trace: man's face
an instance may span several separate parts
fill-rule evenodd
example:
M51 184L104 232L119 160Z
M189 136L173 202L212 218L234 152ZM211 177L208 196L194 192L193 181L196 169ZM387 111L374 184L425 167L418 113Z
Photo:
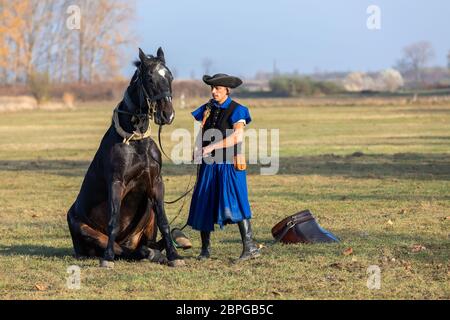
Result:
M228 95L228 91L226 87L220 86L211 86L211 90L212 96L217 102L221 103L226 100L226 99Z

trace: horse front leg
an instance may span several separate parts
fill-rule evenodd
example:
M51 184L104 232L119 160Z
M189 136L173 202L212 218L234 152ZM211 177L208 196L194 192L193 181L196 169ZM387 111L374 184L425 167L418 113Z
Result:
M161 178L159 177L153 187L150 195L153 200L155 213L156 213L157 225L162 235L163 241L165 245L168 262L169 266L176 267L185 265L183 258L178 254L173 243L170 231L169 223L165 212L164 203L164 186Z
M103 259L100 260L100 266L107 268L113 268L115 255L114 250L114 245L117 234L119 230L119 225L120 211L122 199L125 189L124 183L121 181L114 181L109 185L108 200L108 212L109 216L108 229L108 241L106 249L104 253Z

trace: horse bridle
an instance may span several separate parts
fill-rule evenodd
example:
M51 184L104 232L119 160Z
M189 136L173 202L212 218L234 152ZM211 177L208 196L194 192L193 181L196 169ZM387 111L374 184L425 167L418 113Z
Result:
M170 91L166 91L154 96L150 96L145 87L143 83L142 75L141 77L142 72L141 68L138 68L136 78L134 82L138 84L139 92L139 108L136 108L129 95L127 90L125 91L124 98L124 103L136 110L138 109L140 113L134 113L123 110L117 109L117 112L129 115L133 117L137 117L141 121L146 118L150 120L154 120L154 115L156 112L156 105L157 101L166 98L170 103L172 100L172 95ZM176 199L172 201L163 201L167 204L173 204L184 198L195 188L195 184L190 189L191 180L192 176L191 174L188 185L185 192L181 196ZM161 139L162 126L160 123L158 133L158 141L161 152L170 160L172 160L165 152L162 146ZM142 109L143 102L144 100L148 107L148 112L143 114ZM176 217L172 220L171 224L177 219L181 212L184 206L185 202L184 200L183 203ZM155 159L154 159L160 166L161 168L161 163ZM198 165L197 167L197 177L198 175ZM181 229L182 231L186 225Z
M131 108L139 111L138 113L134 113L123 110L118 110L119 113L126 114L139 119L139 123L146 119L153 120L156 113L156 106L158 100L166 99L168 102L172 102L172 93L169 91L165 91L157 95L151 96L150 95L144 85L143 80L141 66L137 70L136 78L134 82L138 84L139 98L139 106L137 109L132 101L128 93L128 90L125 91L124 98L124 102ZM148 108L148 113L142 113L142 108L144 100Z

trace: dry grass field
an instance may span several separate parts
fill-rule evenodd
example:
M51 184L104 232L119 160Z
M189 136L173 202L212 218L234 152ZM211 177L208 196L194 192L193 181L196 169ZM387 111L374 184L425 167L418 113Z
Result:
M322 245L278 245L263 249L262 258L237 265L231 261L240 255L241 245L237 226L229 226L212 234L212 259L206 262L197 262L200 241L198 233L187 229L195 248L182 253L186 259L186 267L175 269L145 262L118 261L114 270L99 269L97 260L76 261L73 257L70 237L66 222L66 212L76 197L86 170L110 121L115 103L86 103L73 110L35 111L0 114L0 299L450 299L450 104L302 106L283 100L243 100L250 109L253 121L248 128L276 128L280 130L280 169L276 176L260 176L258 165L250 166L248 173L249 198L252 207L255 237L258 243L267 246L272 240L270 228L281 219L303 209L310 208L322 226L341 237L342 243ZM182 193L194 169L192 165L175 166L166 161L163 169L167 200L173 199ZM175 124L164 128L163 143L167 151L171 146L170 133L176 128L193 129L193 122L189 114L190 109L177 109ZM66 286L67 268L77 264L81 269L81 288L73 291ZM367 288L367 267L377 264L381 271L381 289ZM174 218L179 204L166 206L169 218ZM185 207L182 217L175 222L175 227L184 224L187 212Z

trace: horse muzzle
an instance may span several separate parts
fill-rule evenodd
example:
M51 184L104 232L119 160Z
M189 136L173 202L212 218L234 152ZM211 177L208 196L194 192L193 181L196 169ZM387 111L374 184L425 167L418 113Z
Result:
M158 102L159 106L155 116L155 120L154 120L157 125L171 125L175 118L175 112L172 105L171 101L163 99L165 100L162 102Z

